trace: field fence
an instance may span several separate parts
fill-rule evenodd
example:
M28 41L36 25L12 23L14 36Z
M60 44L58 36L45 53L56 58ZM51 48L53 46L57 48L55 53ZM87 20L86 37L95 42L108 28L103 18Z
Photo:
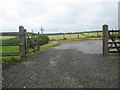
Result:
M98 38L102 37L102 31L97 31L93 32L89 32L75 33L67 34L53 35L48 35L50 40L61 40L70 39L74 39L87 38Z

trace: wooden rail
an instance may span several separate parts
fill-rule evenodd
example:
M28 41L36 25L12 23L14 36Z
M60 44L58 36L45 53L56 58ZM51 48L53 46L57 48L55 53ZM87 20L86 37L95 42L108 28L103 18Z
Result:
M0 43L0 46L19 46L19 43Z
M0 54L0 56L20 56L20 54L18 53L4 53Z
M4 32L0 34L0 36L19 36L19 32Z
M39 33L37 34L35 33L27 32L26 28L25 30L23 26L19 26L19 32L4 32L0 33L0 36L19 36L19 42L13 43L0 43L0 46L19 46L19 53L1 53L0 56L20 56L21 59L24 60L28 57L27 56L31 54L32 52L39 51L40 42L38 42L37 37L39 37ZM29 51L31 48L31 52ZM34 42L35 43L32 42L33 40Z
M108 25L103 25L103 56L108 56L109 53L120 53L120 30L110 30L108 29ZM114 36L113 34L114 32L115 34ZM109 41L111 38L111 42ZM111 33L112 32L112 35ZM115 49L116 49L116 50L115 51ZM112 51L111 52L111 50L112 50Z

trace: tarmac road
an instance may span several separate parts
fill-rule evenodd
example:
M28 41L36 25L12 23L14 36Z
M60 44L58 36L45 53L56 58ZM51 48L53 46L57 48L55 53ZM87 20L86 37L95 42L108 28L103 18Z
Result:
M3 80L2 87L11 88L44 88L42 87L49 88L118 88L118 55L111 55L107 58L106 58L101 55L101 51L102 43L101 41L68 41L66 42L61 42L63 43L59 46L54 47L43 51L29 59L15 65L11 65L10 67L3 68L2 72Z

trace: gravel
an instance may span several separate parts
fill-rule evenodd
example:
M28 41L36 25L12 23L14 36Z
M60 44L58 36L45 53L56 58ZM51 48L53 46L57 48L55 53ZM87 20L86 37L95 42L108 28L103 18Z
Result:
M0 60L0 90L2 89L2 60Z
M69 49L74 49L76 51L80 51L87 54L102 54L102 41L101 40L95 41L91 40L93 41L72 41L66 42L62 45L58 47L54 47L54 49L60 49L64 50Z
M107 58L103 57L101 54L101 41L67 41L60 45L43 51L37 55L35 55L31 58L20 63L18 63L7 68L3 67L2 74L3 78L2 87L11 88L59 88L118 88L118 55L111 55Z

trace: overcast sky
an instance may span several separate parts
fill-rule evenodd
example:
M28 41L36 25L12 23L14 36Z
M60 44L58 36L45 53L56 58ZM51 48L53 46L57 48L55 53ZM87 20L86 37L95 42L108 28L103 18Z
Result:
M37 32L41 31L40 30L41 25L45 31L44 32L44 33L63 32L78 32L92 30L100 30L103 24L108 24L110 29L114 29L118 28L118 1L120 0L0 0L0 31L3 32L14 32L19 31L18 28L20 25L24 26L27 30L28 31L32 31Z

